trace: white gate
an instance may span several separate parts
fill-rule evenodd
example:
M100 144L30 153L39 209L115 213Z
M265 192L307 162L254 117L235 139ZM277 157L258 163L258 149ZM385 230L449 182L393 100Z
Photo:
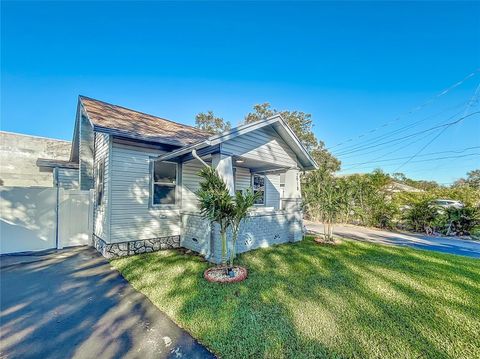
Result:
M58 222L58 241L57 248L84 245L90 244L91 239L91 235L93 231L93 191L77 190L69 190L59 189Z
M0 254L35 251L72 246L90 244L93 227L93 191L69 190L55 188L23 187L0 187Z

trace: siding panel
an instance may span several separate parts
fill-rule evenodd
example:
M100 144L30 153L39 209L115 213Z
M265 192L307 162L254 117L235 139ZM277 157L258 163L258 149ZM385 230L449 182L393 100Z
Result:
M165 152L120 144L113 141L112 145L111 212L111 228L110 243L180 235L180 209L167 210L150 207L150 158ZM177 203L181 202L181 186L177 186ZM180 175L177 182L181 179Z
M237 137L227 141L222 144L222 150L234 154L244 157L258 160L260 158L264 161L277 165L290 166L297 166L296 157L294 153L281 137L276 132L274 129L269 127L270 128L263 128Z
M95 133L95 149L94 168L96 169L98 163L103 159L105 164L103 204L97 205L96 193L94 193L94 234L108 243L110 226L109 217L109 213L110 181L110 139L109 135L100 133ZM94 174L94 185L98 179L98 175L95 169Z
M79 166L80 190L88 190L94 188L93 168L94 170L94 142L96 141L94 132L92 127L87 117L81 114L80 123L80 136L79 147L80 155Z
M265 202L266 207L272 207L276 210L280 209L280 174L267 174L265 183L266 185L266 204Z
M235 189L238 190L244 190L251 187L251 174L249 169L247 168L237 167L235 170Z
M196 197L195 192L200 188L199 184L202 179L198 174L202 169L204 165L197 160L190 160L192 161L185 162L182 167L182 179L183 183L182 190L182 210L187 211L198 211L198 201Z
M58 186L65 189L79 189L79 170L77 169L59 168L57 170L57 176Z

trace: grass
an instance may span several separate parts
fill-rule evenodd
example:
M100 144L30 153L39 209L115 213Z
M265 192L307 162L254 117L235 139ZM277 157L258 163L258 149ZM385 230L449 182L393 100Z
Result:
M223 358L442 358L480 358L480 260L406 248L377 245L346 240L337 246L318 245L310 237L301 242L276 246L247 253L240 257L239 263L249 268L249 278L241 283L225 285L205 282L201 274L210 265L199 258L174 251L164 251L119 259L111 262L134 287L150 298L153 303L215 353Z

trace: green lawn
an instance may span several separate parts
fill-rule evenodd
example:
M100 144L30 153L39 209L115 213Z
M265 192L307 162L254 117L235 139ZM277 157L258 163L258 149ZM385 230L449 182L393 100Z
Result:
M282 245L250 252L241 256L239 262L249 268L249 278L242 283L226 285L207 283L201 275L209 265L197 257L172 251L163 251L115 260L111 262L136 289L144 293L176 322L222 358L338 358L342 357L375 358L480 358L480 260L419 250L346 241L336 246L319 245L308 238L299 243Z

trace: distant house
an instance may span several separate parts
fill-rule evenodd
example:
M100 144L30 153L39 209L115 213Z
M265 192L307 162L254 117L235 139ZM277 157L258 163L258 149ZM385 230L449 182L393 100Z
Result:
M61 166L76 166L69 162L69 158L71 150L71 142L59 140L0 131L0 185L7 186L36 187L51 187L55 186L55 179L57 174L61 172L63 176L68 176L72 178L64 187L68 188L78 186L78 170L60 170ZM55 161L42 162L41 158L55 158ZM59 168L59 172L54 168Z
M419 189L399 182L393 181L391 183L386 186L386 191L390 193L407 192L414 192L412 193L425 192L421 189Z
M262 194L241 231L237 251L243 252L254 248L301 239L303 232L299 172L316 168L316 164L280 116L275 116L259 122L243 125L218 135L211 135L192 127L87 97L79 96L74 133L69 161L60 163L57 159L40 161L42 165L56 168L60 175L69 170L78 170L76 177L60 176L59 186L75 187L77 179L79 189L94 189L94 219L93 238L94 246L107 258L181 246L199 252L212 262L220 261L220 253L218 228L202 218L199 212L195 195L201 180L198 173L205 164L214 167L223 178L232 194L250 187Z

